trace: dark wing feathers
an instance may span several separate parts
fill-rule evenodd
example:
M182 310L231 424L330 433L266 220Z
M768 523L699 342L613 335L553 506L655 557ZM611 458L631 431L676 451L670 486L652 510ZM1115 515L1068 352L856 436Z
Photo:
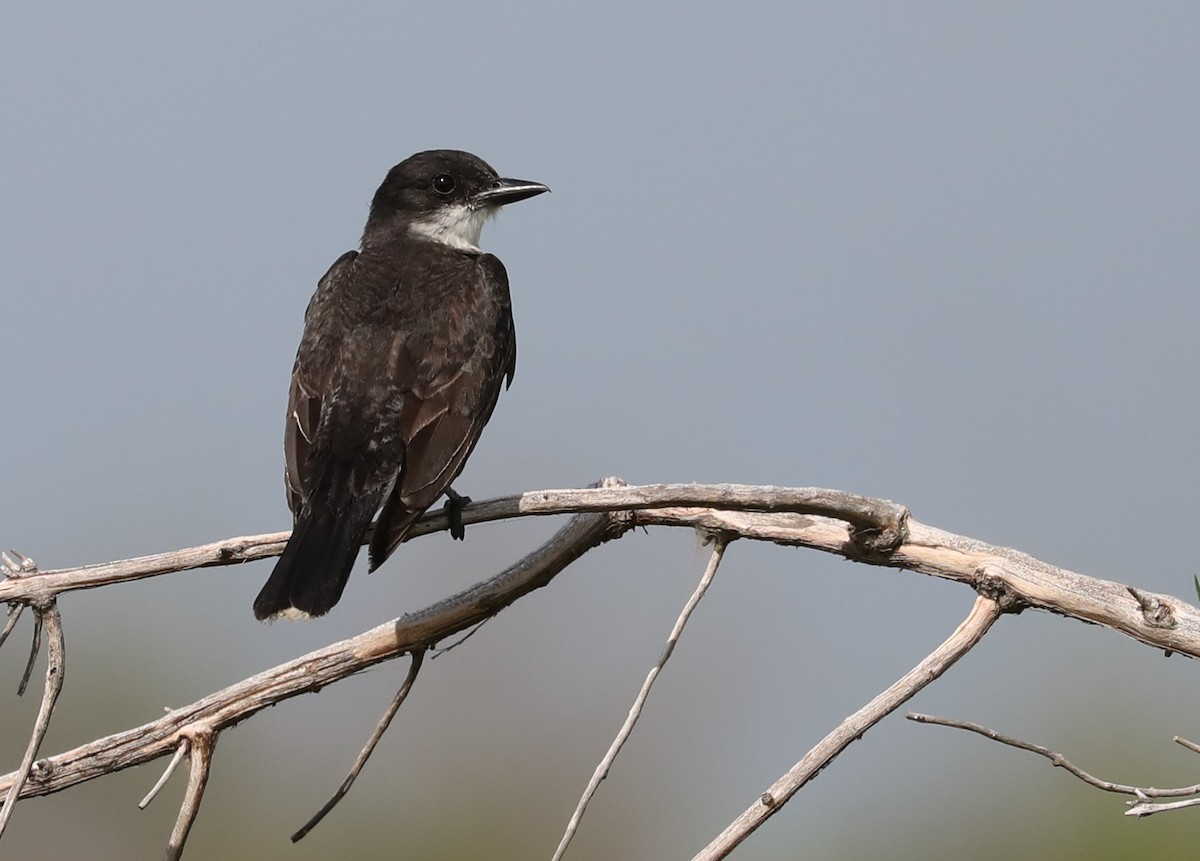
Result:
M330 362L312 362L313 355L329 355L333 345L326 343L338 330L337 299L348 282L358 251L348 251L336 260L320 281L305 313L305 332L292 373L284 438L285 460L285 486L289 508L298 516L305 496L305 488L309 481L309 456L322 416L323 394L329 391L334 367Z

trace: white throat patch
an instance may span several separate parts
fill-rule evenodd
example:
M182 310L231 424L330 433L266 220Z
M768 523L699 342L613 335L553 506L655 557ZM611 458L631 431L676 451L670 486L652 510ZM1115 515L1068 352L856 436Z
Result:
M459 204L449 207L443 208L422 220L414 221L410 226L410 232L417 235L456 249L479 252L478 244L483 225L494 212L492 207L474 208L466 204Z

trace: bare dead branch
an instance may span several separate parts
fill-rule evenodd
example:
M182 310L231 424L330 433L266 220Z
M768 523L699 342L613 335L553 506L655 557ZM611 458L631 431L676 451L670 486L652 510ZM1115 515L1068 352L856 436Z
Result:
M4 804L0 811L0 835L2 835L32 772L37 753L46 734L57 699L62 689L65 672L65 643L60 614L54 601L34 609L38 632L34 641L39 640L43 621L49 642L45 684L42 700L32 733L20 766L2 791L6 792ZM35 644L34 655L38 652ZM33 660L31 655L30 666Z
M165 861L177 861L181 858L186 840L198 814L200 805L211 769L213 752L217 740L218 732L204 727L194 727L190 730L187 745L190 763L188 783L177 820L169 839L164 857Z
M1037 608L1108 627L1165 652L1200 657L1200 610L1179 599L1068 571L1018 552L919 524L897 503L828 490L737 485L653 485L631 488L612 478L601 488L537 491L470 505L461 512L465 524L524 516L582 512L541 548L495 577L449 599L230 686L154 722L34 763L26 781L19 771L0 777L0 790L18 797L45 794L176 751L182 739L201 729L215 733L271 704L321 687L403 653L429 647L492 616L530 590L540 587L590 548L627 532L634 525L688 526L708 532L811 548L871 564L902 568L969 584L998 612ZM41 572L22 554L19 564L5 557L0 585L0 603L46 605L61 593L206 566L234 564L279 554L289 534L282 533L236 538L172 552L80 568ZM828 753L825 763L844 747L839 727L780 781L812 779L796 770ZM739 841L768 815L753 806L716 841ZM447 529L448 519L442 511L419 520L409 537ZM760 804L772 810L787 799L771 788ZM879 704L878 698L847 721L855 721Z
M979 642L1002 611L996 600L979 595L968 615L951 636L911 670L863 707L847 718L766 791L703 850L693 857L693 861L716 861L727 857L740 843L786 803L800 789L852 742L938 677Z
M413 651L410 665L406 678L359 755L347 776L334 794L310 820L290 837L292 842L297 842L309 833L337 804L348 792L396 714L410 692L420 670L426 650L422 648Z
M19 790L21 797L49 794L92 779L173 753L183 738L202 730L217 732L240 721L269 706L298 695L319 689L382 662L430 645L494 615L526 593L543 586L586 551L633 528L629 518L611 514L577 515L539 548L495 576L442 601L263 672L168 713L155 721L95 741L38 762L29 779ZM0 776L0 792L11 792L20 772Z
M768 514L694 507L638 511L637 525L689 525L790 546L801 546L837 554L863 562L901 568L969 584L979 593L994 596L1006 612L1031 607L1107 627L1161 650L1200 658L1200 609L1179 598L1139 590L1140 601L1131 596L1125 584L1094 578L1046 563L1017 550L994 545L927 526L910 517L906 522L906 539L887 556L859 558L847 547L852 537L846 524L828 518L789 514Z
M711 485L673 484L627 487L618 479L607 479L605 486L577 489L535 491L471 504L462 510L462 522L467 525L525 516L626 511L696 504L719 509L804 513L838 517L855 526L855 535L864 552L900 542L908 510L896 503L833 490L814 488L788 488L725 484ZM97 587L203 567L235 564L280 555L290 532L239 537L169 552L77 568L45 571L29 576L0 581L0 602L47 600L63 592ZM450 528L446 513L438 512L425 515L409 530L408 539ZM857 545L846 539L852 550Z
M943 726L969 731L999 743L1034 753L1048 760L1053 766L1062 768L1083 782L1103 791L1134 796L1140 803L1156 798L1177 798L1197 795L1200 791L1200 783L1185 787L1167 788L1140 787L1112 782L1098 778L1078 767L1061 754L1046 747L1003 734L976 723L918 713L909 713L908 719L918 723ZM1186 801L1159 805L1130 802L1131 808L1125 815L1144 816L1167 809L1195 806L1200 804L1200 799L1190 799Z
M638 511L638 525L690 525L788 545L805 546L870 563L904 568L965 583L996 595L1006 609L1032 606L1110 627L1158 648L1200 657L1200 611L1180 599L1142 591L1136 600L1125 585L1092 578L1044 563L1016 550L996 546L920 524L898 503L818 488L787 488L738 485L666 485L535 491L473 504L463 510L463 523L472 524L514 517L592 511ZM30 601L64 592L206 566L232 564L279 555L289 533L283 532L225 540L172 552L0 581L0 602ZM409 538L449 528L445 513L430 514L415 524ZM863 537L873 532L888 539L869 542Z
M1026 554L920 524L898 503L816 488L755 487L744 485L664 485L538 491L471 504L462 510L463 523L472 524L523 516L592 511L637 511L636 525L689 526L792 546L803 546L868 563L901 568L966 583L981 592L994 595L1006 611L1032 607L1112 628L1153 647L1200 658L1200 610L1179 598L1142 591L1136 600L1124 584L1092 578L1042 562ZM279 555L289 534L282 532L234 539L134 559L0 580L0 602L32 602L62 593L200 567L232 564ZM445 513L428 514L414 525L409 538L449 528ZM898 535L903 537L895 546L888 542ZM867 540L876 529L878 541Z
M688 620L712 582L729 540L728 536L716 535L710 537L712 548L708 562L697 587L689 598L674 625L662 654L647 676L619 732L595 770L569 821L564 834L551 860L561 861L581 821L583 814L602 781L606 778L616 757L627 740L641 714L652 686L671 655Z

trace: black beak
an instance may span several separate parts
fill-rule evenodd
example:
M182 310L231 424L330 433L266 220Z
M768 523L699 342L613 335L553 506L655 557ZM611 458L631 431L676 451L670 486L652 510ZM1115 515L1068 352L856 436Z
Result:
M490 188L476 194L472 200L472 204L476 206L500 206L529 198L551 190L545 185L540 183L517 179L501 178Z

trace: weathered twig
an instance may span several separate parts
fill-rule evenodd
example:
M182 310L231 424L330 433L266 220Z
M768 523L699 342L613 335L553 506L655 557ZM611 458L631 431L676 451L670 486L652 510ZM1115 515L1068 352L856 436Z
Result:
M14 603L9 605L8 617L3 630L0 630L0 646L2 646L17 623L26 605L18 603Z
M671 655L692 613L709 588L724 554L729 538L722 535L711 536L712 548L709 560L699 583L675 622L663 652L648 674L619 732L596 768L570 819L560 843L552 857L552 861L561 861L581 821L583 814L602 781L606 778L616 757L629 737L641 713L652 686Z
M34 625L29 656L17 689L17 696L23 696L27 689L41 646L44 622L45 618L43 612L35 609L34 618ZM46 606L54 606L52 598Z
M424 647L413 651L410 665L406 678L359 755L347 776L332 796L313 817L291 836L291 842L297 842L309 833L337 804L348 792L396 714L410 692L422 665L425 652Z
M703 850L694 857L692 861L713 861L727 857L737 845L778 810L800 789L852 742L942 674L980 640L1001 613L1000 605L992 599L981 596L976 599L970 613L951 636L929 655L887 689L845 720L768 789Z
M1179 736L1175 736L1173 739L1174 742L1184 747L1194 753L1200 753L1200 745Z
M208 727L196 726L189 731L187 745L190 764L188 783L176 823L170 836L164 857L166 861L178 861L182 856L184 845L197 816L211 769L213 752L219 732Z
M1117 783L1097 778L1072 763L1064 756L1046 747L1003 734L976 723L918 713L910 713L907 717L914 722L955 728L978 734L999 743L1034 753L1048 760L1053 766L1062 768L1083 782L1103 791L1133 796L1137 801L1131 803L1126 815L1139 817L1166 810L1200 805L1200 798L1163 804L1148 803L1151 798L1178 798L1197 795L1200 791L1200 784L1182 787L1168 788L1141 787Z
M183 738L177 746L175 752L160 778L138 804L138 808L143 810L148 806L167 783L188 750L187 738Z
M2 835L32 772L37 753L46 734L56 701L62 689L65 672L65 643L60 615L56 603L50 600L46 605L35 608L38 632L44 626L49 642L45 682L43 697L31 736L20 766L0 790L6 793L3 806L0 810L0 835ZM40 639L39 633L34 639Z
M1189 808L1200 806L1200 798L1191 798L1169 802L1155 802L1147 800L1148 796L1141 795L1138 802L1129 802L1130 806L1125 815L1140 818L1156 813Z

